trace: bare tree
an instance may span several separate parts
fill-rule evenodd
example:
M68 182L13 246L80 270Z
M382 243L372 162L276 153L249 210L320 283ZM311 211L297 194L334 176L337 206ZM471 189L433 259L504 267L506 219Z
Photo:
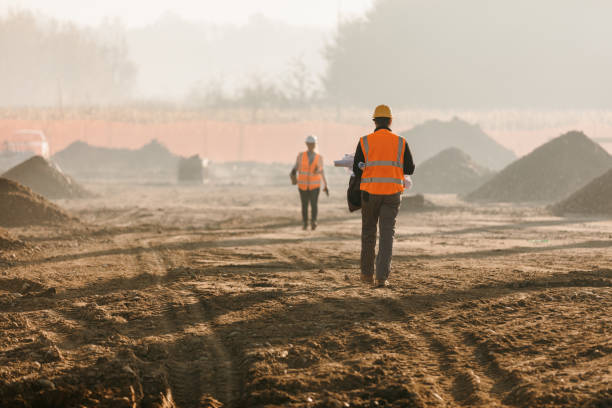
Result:
M316 95L317 89L317 82L302 57L298 57L291 60L285 83L285 95L292 105L299 107L304 107L310 104Z
M241 90L238 100L239 105L249 108L251 111L252 120L256 121L259 110L265 108L282 106L286 99L275 85L267 82L259 75L252 75L250 80L246 86Z

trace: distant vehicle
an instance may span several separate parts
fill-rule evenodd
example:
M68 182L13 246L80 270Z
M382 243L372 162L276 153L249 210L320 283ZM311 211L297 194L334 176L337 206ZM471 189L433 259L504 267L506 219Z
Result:
M202 159L199 155L195 155L188 158L182 157L179 159L178 168L178 182L192 182L201 183L209 177L209 160L206 158Z
M5 140L2 145L2 150L8 152L31 153L35 155L39 155L48 159L50 154L49 144L43 131L39 130L23 129L13 133L12 136Z

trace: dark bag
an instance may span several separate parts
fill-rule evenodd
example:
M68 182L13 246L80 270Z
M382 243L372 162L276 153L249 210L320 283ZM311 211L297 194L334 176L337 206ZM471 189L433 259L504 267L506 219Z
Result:
M350 178L348 187L347 192L347 200L349 211L353 212L361 209L361 190L360 192L361 177L354 176L353 174Z
M293 169L290 174L290 178L292 185L297 185L298 183L298 181L296 171L297 170Z

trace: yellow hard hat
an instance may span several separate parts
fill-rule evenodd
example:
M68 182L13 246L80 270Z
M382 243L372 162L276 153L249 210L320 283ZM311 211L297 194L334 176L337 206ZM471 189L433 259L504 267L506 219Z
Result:
M391 110L389 106L382 104L384 105L378 105L375 109L373 116L373 118L392 118Z

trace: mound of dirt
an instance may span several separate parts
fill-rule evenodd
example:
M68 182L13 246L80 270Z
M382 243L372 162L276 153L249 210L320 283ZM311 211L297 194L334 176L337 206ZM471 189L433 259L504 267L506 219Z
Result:
M34 156L34 154L30 152L22 152L2 151L0 154L0 174L3 173L17 165Z
M465 197L470 201L519 202L553 202L567 197L612 167L612 157L599 145L591 140L583 132L571 131L541 146L529 154L511 164L482 186Z
M430 120L407 131L400 133L408 142L417 165L434 156L447 148L454 147L458 148L469 155L478 164L490 169L499 170L516 159L516 155L511 151L498 143L484 132L478 125L473 125L457 118L455 118L447 122L436 120Z
M76 220L54 204L50 202L43 197L35 193L30 189L15 182L4 178L0 178L0 226L9 227L29 226L34 225L63 223Z
M489 169L479 165L471 159L471 157L457 148L448 148L425 162L418 166L418 170L413 177L414 185L414 191L424 193L455 193L459 194L464 193L468 193L483 184L495 174Z
M40 156L34 156L9 170L1 176L14 181L30 188L35 192L49 199L72 198L85 198L93 195L77 183L70 177L66 175L54 164Z
M15 238L9 234L5 229L0 228L0 250L8 250L20 248L25 246L24 242Z
M572 214L577 214L600 215L612 216L612 169L607 172L599 177L598 177L566 199L558 203L551 207L552 212L557 215Z
M179 157L170 152L167 148L156 140L152 141L138 150L108 148L93 146L81 141L75 142L53 156L53 160L66 171L81 178L128 179L156 179L164 178L175 179Z

